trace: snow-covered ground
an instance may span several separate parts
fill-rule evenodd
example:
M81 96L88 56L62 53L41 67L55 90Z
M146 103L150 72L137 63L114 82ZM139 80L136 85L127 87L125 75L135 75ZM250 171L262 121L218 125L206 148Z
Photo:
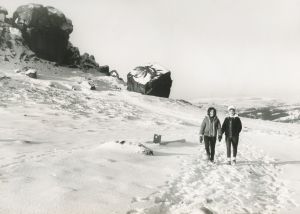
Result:
M59 214L124 213L278 213L299 213L300 191L299 155L300 125L279 123L241 118L244 126L239 147L238 162L236 166L225 166L225 145L223 141L217 144L216 153L217 165L208 165L205 159L204 145L198 143L198 130L206 110L176 100L145 96L123 90L123 86L113 78L86 74L79 71L64 70L58 67L54 72L39 71L39 80L31 79L21 74L17 74L10 68L0 70L0 208L0 213L11 214L55 213ZM161 134L166 145L151 144L154 133ZM154 150L154 156L145 156L138 144L141 143ZM88 90L84 83L91 80L98 86L96 91ZM225 115L220 113L219 117L222 121ZM79 90L73 91L74 85L78 86ZM124 140L124 144L116 143Z

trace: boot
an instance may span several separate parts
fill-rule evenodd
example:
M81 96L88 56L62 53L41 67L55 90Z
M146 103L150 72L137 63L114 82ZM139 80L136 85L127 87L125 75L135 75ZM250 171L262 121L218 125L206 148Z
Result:
M236 157L233 157L233 165L236 165Z
M229 158L227 158L227 165L231 165L231 159Z

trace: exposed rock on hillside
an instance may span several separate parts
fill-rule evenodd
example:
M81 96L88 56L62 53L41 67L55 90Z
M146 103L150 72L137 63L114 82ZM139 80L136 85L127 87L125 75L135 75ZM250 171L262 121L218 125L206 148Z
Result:
M31 51L25 43L20 30L16 28L14 28L9 24L4 22L0 22L0 60L5 61L27 61L34 58L35 56L34 52Z
M51 7L45 7L41 5L37 4L27 4L29 5L24 5L17 8L13 15L13 20L19 30L20 29L26 42L30 48L30 49L34 51L38 57L51 61L63 63L66 54L69 36L73 30L73 26L71 20L67 19L64 14L55 8Z
M6 18L7 13L6 9L0 7L0 61L28 62L37 61L41 59L53 62L65 66L82 69L83 71L88 72L94 71L109 75L109 66L100 66L96 61L93 55L85 54L81 55L79 49L73 45L69 40L70 35L73 30L73 26L72 21L67 18L62 12L55 8L49 6L45 7L39 4L29 4L18 7L17 9L13 14L13 18Z
M141 66L137 67L127 75L127 90L132 91L148 95L151 95L160 97L164 97L168 98L170 94L172 84L171 73L171 72L162 67L158 65L151 64L149 65Z

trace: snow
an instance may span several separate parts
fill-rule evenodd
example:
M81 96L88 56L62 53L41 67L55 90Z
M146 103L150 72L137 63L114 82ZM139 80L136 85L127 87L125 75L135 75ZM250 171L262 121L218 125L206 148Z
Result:
M87 74L80 71L72 71L59 68L52 72L37 69L40 79L32 79L20 74L14 73L14 69L6 69L2 66L0 82L0 164L0 213L16 214L21 213L55 213L59 214L70 213L78 214L87 213L166 213L245 213L299 213L300 191L299 154L300 125L241 118L244 126L239 147L238 162L236 166L225 166L225 142L217 142L216 155L216 165L209 165L205 160L204 145L198 143L198 130L201 122L207 111L175 100L142 95L124 90L125 87L113 78ZM97 91L86 90L74 91L71 86L90 79L96 84ZM140 143L154 150L154 156L145 156L138 145ZM151 144L154 133L162 135L162 142L169 142L165 145ZM223 120L225 115L221 112L218 117ZM124 144L116 143L125 140Z
M22 37L22 34L20 30L16 28L10 27L9 29L11 34L16 37ZM16 21L17 23L17 20Z

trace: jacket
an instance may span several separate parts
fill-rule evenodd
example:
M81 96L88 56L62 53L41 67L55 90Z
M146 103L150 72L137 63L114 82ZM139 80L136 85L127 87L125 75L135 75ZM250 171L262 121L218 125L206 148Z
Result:
M222 135L224 132L226 137L239 136L240 133L242 129L242 124L240 118L236 115L232 117L229 117L231 116L226 117L222 125Z
M217 135L217 133L220 137L222 133L221 130L221 125L220 121L217 116L215 116L212 118L211 118L208 116L206 116L203 121L201 125L200 131L200 135L202 135L212 137L216 137Z

